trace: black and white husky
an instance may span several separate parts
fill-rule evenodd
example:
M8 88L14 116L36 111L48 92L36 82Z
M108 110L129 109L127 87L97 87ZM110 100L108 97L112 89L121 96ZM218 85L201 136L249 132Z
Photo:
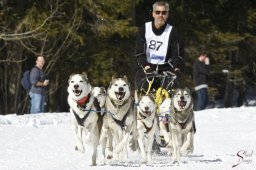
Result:
M95 166L96 164L97 151L97 147L99 143L100 134L100 130L102 125L102 118L100 109L103 107L105 102L104 97L105 96L104 91L100 88L95 88L94 90L88 80L86 73L80 74L74 74L70 75L69 79L68 94L68 103L70 107L71 118L71 122L73 129L75 133L76 144L75 149L81 152L85 152L84 143L88 143L92 144L93 150L92 161L92 165Z

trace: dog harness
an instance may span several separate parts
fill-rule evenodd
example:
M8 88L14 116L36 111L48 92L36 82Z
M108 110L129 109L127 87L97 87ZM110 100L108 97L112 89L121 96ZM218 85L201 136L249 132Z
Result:
M125 122L128 115L130 109L129 108L123 117L122 120L119 120L114 117L114 113L111 114L111 116L116 123L123 129L125 126ZM119 109L130 101L130 99L128 99L124 101L123 102L121 105L116 104L110 97L109 99L110 103L115 107ZM107 99L108 101L108 98Z
M72 109L75 117L77 121L78 125L83 126L85 126L83 124L89 115L90 113L90 111L82 118L79 117L76 112Z
M181 129L185 129L186 126L188 121L191 120L192 116L192 114L189 114L187 118L186 117L186 121L182 123L178 122L175 118L175 114L178 114L183 112L181 111L177 111L174 107L175 113L174 111L174 116L172 117L175 122L173 123L178 124L179 124Z
M152 129L154 124L154 120L153 118L152 125L151 127L147 127L145 123L142 121L141 121L145 128L146 128L146 132L143 133L148 134Z
M124 116L122 120L115 119L112 115L113 120L122 128L126 127L125 126L125 122L128 115L129 110Z

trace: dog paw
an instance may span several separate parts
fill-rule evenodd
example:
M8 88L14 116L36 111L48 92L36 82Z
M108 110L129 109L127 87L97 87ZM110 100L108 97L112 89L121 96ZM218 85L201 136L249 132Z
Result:
M113 155L107 155L106 159L107 158L108 159L112 159L113 157Z
M85 151L83 147L81 147L75 146L75 150L80 151L78 152L84 153Z
M151 160L148 160L146 164L147 166L151 166L152 164Z
M174 160L173 163L174 164L179 165L179 161L178 160Z
M146 154L144 153L141 154L141 156L144 163L144 161L147 162Z
M92 163L91 166L97 166L97 163Z
M143 158L141 162L141 164L147 164L147 159L145 158Z
M189 152L190 151L186 148L185 147L181 147L180 149L180 153L182 156L186 156Z

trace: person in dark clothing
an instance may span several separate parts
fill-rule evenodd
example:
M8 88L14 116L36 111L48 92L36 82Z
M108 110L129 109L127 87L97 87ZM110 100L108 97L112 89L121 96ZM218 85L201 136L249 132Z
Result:
M209 72L210 63L209 59L205 53L200 53L199 57L198 58L194 63L193 68L193 78L197 95L196 110L202 110L206 108L208 100L208 89L207 80Z
M36 62L36 64L32 69L30 73L30 81L32 85L32 86L29 93L31 100L31 108L30 112L33 114L34 113L39 113L44 112L45 93L45 89L48 85L49 84L49 80L46 80L46 77L43 71L43 67L45 63L44 57L42 56L38 56Z
M151 73L155 70L158 64L158 72L167 71L171 71L175 73L178 77L184 67L184 57L185 53L183 45L183 42L180 37L176 28L166 22L169 16L169 3L162 1L158 1L153 4L153 10L152 15L154 20L150 22L146 22L139 30L137 34L136 42L136 46L135 57L136 55L138 65L135 78L135 89L137 92L141 85L142 81L145 77L145 73Z

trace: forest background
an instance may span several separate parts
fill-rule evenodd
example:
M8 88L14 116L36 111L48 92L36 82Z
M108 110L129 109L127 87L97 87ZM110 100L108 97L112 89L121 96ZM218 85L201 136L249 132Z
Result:
M134 55L135 39L137 29L146 22L152 20L151 16L153 0L42 0L0 0L0 114L8 114L12 113L21 114L28 113L28 106L29 100L28 93L21 87L21 79L24 71L32 68L35 64L36 56L42 54L46 59L45 72L50 80L50 84L47 90L47 112L68 112L67 97L67 89L69 74L87 72L90 82L94 85L107 87L113 74L120 75L127 74L133 86L136 64L136 60ZM218 100L223 100L223 107L242 106L246 101L246 97L255 89L256 81L256 0L251 0L167 0L170 5L170 15L169 22L176 27L182 35L185 44L186 56L186 66L183 77L183 84L193 89L192 74L192 66L202 48L206 50L211 62L211 70L209 82L209 100L214 103Z

